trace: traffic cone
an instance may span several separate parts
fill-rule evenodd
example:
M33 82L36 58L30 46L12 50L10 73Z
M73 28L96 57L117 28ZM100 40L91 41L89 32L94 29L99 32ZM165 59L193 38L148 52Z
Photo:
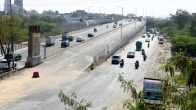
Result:
M39 78L40 77L39 72L35 71L37 72L33 72L33 74L32 78Z

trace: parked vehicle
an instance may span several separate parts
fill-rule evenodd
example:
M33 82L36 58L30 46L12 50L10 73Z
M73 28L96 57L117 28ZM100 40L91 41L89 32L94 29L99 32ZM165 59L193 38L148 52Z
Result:
M145 77L143 83L144 87L143 85L144 102L147 104L154 104L152 105L158 104L158 105L162 104L163 99L162 90L162 81L158 79L146 78Z
M20 61L22 59L22 55L20 54L15 54L14 60L16 61Z
M121 60L120 56L112 56L112 64L117 65L119 64Z
M137 41L136 44L136 51L141 51L142 47L142 42L141 41Z
M94 34L90 33L88 35L89 38L94 37Z
M10 63L10 66L9 66L7 61L0 61L0 73L3 72L5 72L11 70L11 67L10 69L11 65Z
M56 40L53 36L50 36L46 37L46 39L45 46L48 47L55 45L55 40Z
M128 58L134 58L135 56L135 52L128 52L127 57Z
M70 46L70 42L67 40L65 40L61 42L61 48L66 48Z
M16 68L17 65L15 62L14 65L12 66L12 63L11 62L9 64L8 61L2 60L2 61L0 61L0 73L2 73L2 72L7 72L10 71L12 68ZM14 67L13 67L14 66Z

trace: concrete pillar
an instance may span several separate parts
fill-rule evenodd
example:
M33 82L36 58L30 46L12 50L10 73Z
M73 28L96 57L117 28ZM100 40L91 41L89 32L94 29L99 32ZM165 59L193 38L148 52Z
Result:
M29 32L28 47L28 56L26 64L26 67L32 67L37 65L41 63L40 48L40 35L41 37L40 30L40 26L32 25L33 26L29 26Z

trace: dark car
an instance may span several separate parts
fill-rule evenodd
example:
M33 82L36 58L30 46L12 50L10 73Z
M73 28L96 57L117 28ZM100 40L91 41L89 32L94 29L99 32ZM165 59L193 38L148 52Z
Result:
M67 40L69 40L69 42L71 42L75 39L74 38L73 36L69 36L68 35Z
M117 65L119 64L121 60L120 56L112 56L112 64Z
M94 34L90 33L88 35L89 38L94 37Z
M22 55L20 54L16 54L14 58L16 58L13 60L17 61L20 61L22 59Z
M128 58L134 58L135 56L135 52L128 52L127 57Z
M65 48L70 46L70 42L67 40L63 41L61 43L61 48Z

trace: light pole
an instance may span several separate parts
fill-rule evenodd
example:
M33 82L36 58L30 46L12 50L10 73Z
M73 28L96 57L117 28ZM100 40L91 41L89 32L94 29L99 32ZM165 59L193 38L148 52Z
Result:
M13 23L12 24L13 20L12 6L12 0L9 0L9 3L10 7L9 5L10 10L9 8L10 12L10 18L11 16L10 20L11 18L10 22L10 26L11 32L10 30L11 34L10 32L11 44L11 48L12 62L12 67L13 69L15 67L14 62L15 58L14 57L14 42L13 31L12 33L13 29L12 31Z
M123 41L123 23L121 23L121 44ZM122 19L123 17L123 8L121 6L122 12Z

